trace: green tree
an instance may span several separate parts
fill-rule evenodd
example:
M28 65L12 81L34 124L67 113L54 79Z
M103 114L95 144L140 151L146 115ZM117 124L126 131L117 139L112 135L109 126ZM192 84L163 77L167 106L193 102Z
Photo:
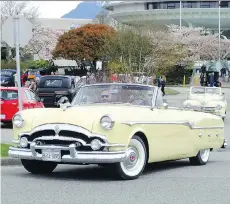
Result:
M150 36L146 35L141 29L136 29L132 27L128 27L124 26L119 29L118 30L113 38L109 39L111 40L107 42L107 48L106 53L110 58L111 61L117 62L119 61L129 66L129 71L144 71L143 69L144 67L145 57L151 53L152 49Z

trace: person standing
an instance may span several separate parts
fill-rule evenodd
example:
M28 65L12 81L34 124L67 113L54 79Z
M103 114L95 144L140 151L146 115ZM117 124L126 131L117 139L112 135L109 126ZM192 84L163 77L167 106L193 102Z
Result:
M164 75L161 79L161 90L163 94L164 97L165 94L165 88L166 82L166 78Z
M36 91L37 88L36 83L34 78L31 78L30 80L30 84L29 89L34 90L32 91Z
M15 87L18 87L17 78L17 73L16 73L12 76L14 76L14 79Z
M157 80L158 87L160 88L161 86L162 77L160 75Z

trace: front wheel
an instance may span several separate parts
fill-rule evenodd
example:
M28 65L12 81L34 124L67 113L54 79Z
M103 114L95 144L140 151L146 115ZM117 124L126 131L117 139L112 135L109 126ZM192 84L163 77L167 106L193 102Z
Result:
M57 166L57 164L55 163L45 161L29 160L21 159L21 162L25 169L29 172L35 174L47 174L53 172L53 171Z
M203 149L205 150L200 150L196 156L194 157L189 158L191 164L194 165L204 165L208 162L210 154L210 149Z
M129 180L136 179L140 176L144 169L147 161L147 153L145 145L143 141L140 137L134 135L130 142L127 152L126 157L124 161L117 164L116 163L115 170L119 177L125 180Z

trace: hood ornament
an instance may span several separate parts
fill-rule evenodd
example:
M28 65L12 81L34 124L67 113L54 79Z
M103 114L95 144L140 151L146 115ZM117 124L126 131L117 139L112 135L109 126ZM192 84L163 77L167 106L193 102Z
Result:
M54 128L55 133L55 137L59 137L59 135L60 129L58 125L57 124Z
M65 104L60 104L60 108L64 111L65 111L70 107L71 107L73 106L69 103L63 103Z

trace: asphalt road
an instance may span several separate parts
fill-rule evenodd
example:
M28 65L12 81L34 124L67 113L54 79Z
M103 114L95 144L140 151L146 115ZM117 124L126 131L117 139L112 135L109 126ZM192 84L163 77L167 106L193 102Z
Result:
M128 204L170 204L174 203L179 204L230 204L230 147L226 149L222 149L212 153L208 164L204 166L191 166L187 160L183 160L172 162L152 164L147 167L144 173L138 180L128 181L118 181L114 180L110 172L103 168L94 165L84 166L59 165L52 174L44 176L33 175L29 173L20 166L1 167L1 200L3 204L10 204L14 203L21 204L49 204L53 203L58 204L68 203L91 204L119 204L123 203ZM180 89L181 94L176 96L167 96L168 104L174 106L180 106L185 98L185 89ZM1 129L2 141L11 141L12 133L12 129ZM229 142L230 138L227 134L230 130L230 111L227 112L228 116L225 121L225 134ZM230 103L230 90L225 90L228 102Z

